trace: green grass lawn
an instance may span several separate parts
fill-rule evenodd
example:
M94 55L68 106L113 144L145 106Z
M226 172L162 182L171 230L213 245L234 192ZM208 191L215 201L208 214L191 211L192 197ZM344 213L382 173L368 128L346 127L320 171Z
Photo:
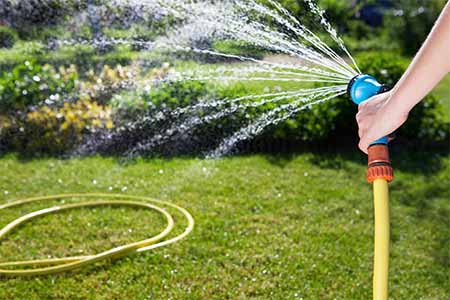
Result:
M171 201L188 209L197 221L194 232L184 241L154 251L127 257L112 263L107 262L72 273L34 278L0 278L0 299L331 299L371 299L371 285L373 212L371 188L364 180L364 155L354 152L335 153L306 153L293 156L259 156L237 157L215 160L184 159L162 160L144 160L123 164L112 158L91 158L66 160L50 159L21 160L12 155L0 158L0 181L1 203L24 197L74 192L110 192L149 196ZM392 185L392 220L391 299L445 299L450 292L448 284L449 188L450 160L447 153L404 153L395 148L393 157L397 179ZM118 207L74 210L30 221L0 243L0 261L87 254L153 235L162 228L160 216L149 211ZM0 227L20 215L56 203L41 203L0 211Z

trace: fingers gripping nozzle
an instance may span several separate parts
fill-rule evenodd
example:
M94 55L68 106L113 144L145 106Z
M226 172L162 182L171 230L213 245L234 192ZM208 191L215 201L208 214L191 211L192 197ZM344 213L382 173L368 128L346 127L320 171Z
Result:
M367 180L371 183L377 179L384 179L389 182L393 180L393 171L389 157L388 142L388 137L383 137L370 145L368 149L368 158L369 158L367 174L366 173ZM364 74L360 74L352 79L349 83L347 89L347 93L353 102L358 105L368 100L375 95L386 92L389 90L388 86L380 84L374 77Z

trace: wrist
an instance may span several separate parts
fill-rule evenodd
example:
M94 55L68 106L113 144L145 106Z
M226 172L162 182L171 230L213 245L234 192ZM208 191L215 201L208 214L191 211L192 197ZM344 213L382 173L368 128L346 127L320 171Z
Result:
M408 115L409 113L416 104L417 103L411 103L408 101L403 101L401 97L398 96L395 92L396 91L391 91L388 100L386 101L385 112L392 115Z

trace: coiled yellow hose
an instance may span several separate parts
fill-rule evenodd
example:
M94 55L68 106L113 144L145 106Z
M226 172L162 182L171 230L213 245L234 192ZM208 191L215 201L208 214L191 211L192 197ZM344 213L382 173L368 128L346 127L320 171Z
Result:
M82 193L80 194L67 194L28 198L8 203L0 206L0 210L40 201L51 200L56 200L66 198L101 198L110 200L83 202L51 207L33 212L23 216L13 221L0 230L0 240L18 226L34 218L45 215L65 210L83 207L106 206L129 206L152 209L160 213L165 217L167 224L164 230L156 236L140 241L121 246L93 255L47 259L21 261L7 262L0 263L0 276L29 276L53 274L72 270L92 264L102 260L121 257L136 252L142 252L161 247L178 241L186 237L194 229L194 220L191 214L185 209L172 203L147 197L113 194L91 193ZM184 232L177 236L166 240L165 239L175 226L172 215L168 213L164 207L169 207L178 211L186 218L187 222ZM27 267L38 267L30 269L14 269L18 267Z

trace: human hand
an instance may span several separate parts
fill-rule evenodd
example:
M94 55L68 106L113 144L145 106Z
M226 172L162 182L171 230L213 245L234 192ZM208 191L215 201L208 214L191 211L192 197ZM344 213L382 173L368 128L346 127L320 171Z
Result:
M395 103L392 99L392 92L387 92L375 96L359 105L359 111L356 117L358 123L360 140L359 147L366 155L370 144L379 139L390 134L400 127L405 122L408 117L409 111L405 111L403 107L396 107Z

